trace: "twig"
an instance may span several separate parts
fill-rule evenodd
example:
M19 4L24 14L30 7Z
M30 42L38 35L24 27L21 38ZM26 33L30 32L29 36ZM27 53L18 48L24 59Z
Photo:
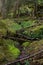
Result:
M19 36L13 36L15 37L9 36L4 37L2 38L9 39L20 41L24 42L27 41L32 41L39 40L39 38L29 38L28 36L20 34L17 35ZM16 34L15 33L15 35L16 35Z

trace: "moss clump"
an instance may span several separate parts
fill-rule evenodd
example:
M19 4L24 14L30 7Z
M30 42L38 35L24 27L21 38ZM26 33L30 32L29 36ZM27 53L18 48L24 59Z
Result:
M17 57L18 59L18 57L20 53L19 49L15 47L13 46L15 45L8 45L7 51L6 49L5 51L5 55L7 60L10 61L15 60Z
M14 46L14 41L9 39L5 40L6 39L0 39L0 44L2 48L2 50L4 54L6 60L8 61L12 61L16 59L16 57L17 59L20 53L20 50ZM0 56L0 58L1 58L1 57Z
M29 42L25 42L21 45L26 48L27 47L32 43Z
M6 20L1 20L6 24L7 30L11 33L16 33L16 31L21 29L21 26L18 24L13 20L5 19Z

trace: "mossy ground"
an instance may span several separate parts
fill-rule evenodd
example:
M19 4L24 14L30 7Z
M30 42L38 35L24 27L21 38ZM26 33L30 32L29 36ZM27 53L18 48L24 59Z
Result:
M38 20L28 20L28 21L23 21L24 20L20 21L21 22L21 24L19 24L16 22L14 20L6 19L5 20L0 20L0 62L2 62L1 64L3 65L5 63L9 62L9 61L13 61L16 60L19 56L21 52L19 47L22 46L22 50L24 50L27 55L29 54L35 53L38 52L39 50L43 50L43 22L42 23L41 22L39 23L39 21ZM7 32L9 32L8 35L11 36L12 35L13 38L15 33L16 34L16 31L21 30L21 29L26 28L26 29L24 29L24 31L23 32L19 32L29 37L29 38L38 38L38 40L35 41L33 40L33 41L30 41L31 40L24 42L21 44L21 41L19 42L17 40L14 40L13 39L11 40L11 39L8 39L8 38L6 39L3 38L4 35L6 37L7 36ZM3 63L3 61L5 62ZM3 64L2 63L3 63Z

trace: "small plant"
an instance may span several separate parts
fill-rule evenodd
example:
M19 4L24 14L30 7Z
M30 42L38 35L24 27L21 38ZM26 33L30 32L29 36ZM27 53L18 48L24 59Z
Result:
M30 65L29 61L27 60L25 60L24 63L24 65Z

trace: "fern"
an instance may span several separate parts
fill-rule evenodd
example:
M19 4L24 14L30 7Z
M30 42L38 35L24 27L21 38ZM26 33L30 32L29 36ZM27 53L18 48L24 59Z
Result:
M23 65L30 65L29 61L27 60L26 59L24 63L26 64Z

